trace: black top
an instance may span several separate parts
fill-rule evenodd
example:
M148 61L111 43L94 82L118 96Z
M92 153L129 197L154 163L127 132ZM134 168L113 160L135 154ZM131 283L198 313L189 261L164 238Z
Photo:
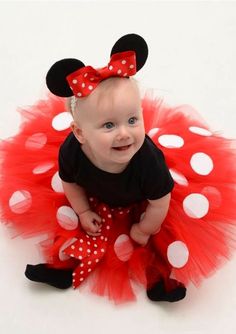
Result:
M165 163L164 155L161 150L157 148L150 138L146 135L145 140L142 146L136 154L132 158L125 170L118 174L106 172L94 166L81 149L81 145L72 132L71 132L60 147L59 156L59 174L61 179L66 182L76 183L84 188L88 195L96 197L102 201L113 207L120 206L124 206L147 199L153 200L161 198L167 194L173 189L174 183L169 171Z

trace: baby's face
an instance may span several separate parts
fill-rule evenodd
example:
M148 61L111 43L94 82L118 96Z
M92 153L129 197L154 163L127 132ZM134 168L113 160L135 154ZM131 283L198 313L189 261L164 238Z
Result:
M88 99L85 104L79 107L80 117L79 127L80 127L78 139L81 143L84 151L92 161L96 165L102 169L109 171L119 170L126 166L134 155L140 148L144 141L145 133L141 105L141 101L139 91L135 82L128 79L118 79L115 88L103 88L103 93L94 91L90 100Z

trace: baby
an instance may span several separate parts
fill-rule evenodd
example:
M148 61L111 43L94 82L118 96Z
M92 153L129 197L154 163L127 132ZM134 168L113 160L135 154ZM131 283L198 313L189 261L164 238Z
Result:
M72 208L79 218L80 226L77 231L73 232L73 237L80 243L81 228L88 238L97 240L104 229L104 220L92 204L91 200L106 205L103 209L116 212L117 208L126 208L127 216L121 219L116 216L108 215L113 221L113 227L107 226L111 231L107 246L101 249L105 257L103 263L110 269L114 261L113 257L109 258L109 253L114 251L114 242L123 232L116 230L123 226L125 231L139 248L147 247L146 251L152 253L149 243L150 237L158 232L167 214L174 182L166 165L163 153L145 133L140 92L137 83L132 77L144 64L147 58L147 45L141 36L131 34L122 37L113 47L111 60L107 67L96 70L75 59L64 59L54 64L49 71L47 77L47 84L52 93L59 96L68 97L67 102L68 108L72 114L71 132L60 147L59 156L59 172L65 194ZM72 261L66 268L65 263L60 264L60 269L52 264L27 265L25 275L32 281L43 282L62 289L70 287L75 280L72 275L76 275L75 268L81 267L82 256L75 257L74 249L83 251L83 247L71 244L69 252ZM163 282L160 268L155 267L155 271L160 271L157 275L150 272L150 259L146 259L145 268L145 274L148 282L157 283L146 291L148 296L151 300L177 301L185 297L186 288L178 282L169 278L169 267L164 265L165 279L169 287L167 292L166 286ZM120 276L122 286L129 286L129 272L126 278ZM84 268L79 271L84 274ZM141 256L139 264L143 261ZM153 257L159 258L158 254ZM113 284L112 279L109 284Z
M106 182L106 175L116 174L117 182L122 182L122 176L127 173L129 164L137 159L135 155L140 149L149 148L151 151L146 153L154 156L157 150L157 156L161 154L148 137L145 138L145 133L142 112L140 93L137 84L133 79L117 78L111 78L102 82L91 95L82 99L76 101L73 110L71 110L74 120L71 125L74 136L80 144L76 143L82 157L95 166L95 170L99 179L105 174L104 182ZM75 182L70 172L66 174L67 167L66 162L63 158L64 150L72 150L67 143L61 147L60 165L60 169L59 173L62 180L64 191L72 207L79 217L82 228L90 235L98 236L101 225L101 218L94 212L90 208L86 193L86 187L81 186L79 182ZM162 156L159 162L166 173L166 184L161 197L155 198L155 195L150 193L148 200L148 204L145 215L141 221L133 225L130 231L130 235L133 240L141 245L146 245L150 236L158 231L167 213L170 200L170 193L173 183L164 162ZM140 180L134 180L138 185L131 185L134 189L129 189L130 184L123 185L124 193L119 193L116 200L116 189L111 186L110 193L106 184L98 195L98 189L96 193L100 200L120 205L121 206L133 203L138 200L143 200L146 194L143 194L143 198L138 198L143 189L135 192L135 188L140 187ZM88 180L89 188L94 181L94 188L96 188L96 176L94 175L94 180ZM131 192L129 196L129 202L122 203L127 196L126 191ZM70 144L75 143L75 139L70 135ZM123 196L123 201L118 202ZM156 168L153 164L150 168ZM126 181L130 182L130 177ZM77 157L73 156L70 160ZM134 198L131 197L134 192Z

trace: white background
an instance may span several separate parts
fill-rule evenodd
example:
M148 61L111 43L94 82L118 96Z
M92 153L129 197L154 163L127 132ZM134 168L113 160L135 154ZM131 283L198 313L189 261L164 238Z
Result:
M46 72L53 63L61 58L70 57L81 59L85 64L96 67L105 66L109 58L110 50L117 39L127 33L135 32L143 36L148 43L150 53L147 63L137 76L144 88L154 88L156 93L165 96L167 100L191 104L197 109L212 127L227 137L235 137L236 111L236 2L207 2L180 2L135 1L105 2L53 1L31 2L0 2L0 84L1 90L0 139L16 134L20 120L16 108L32 104L38 99L44 98L47 92L44 80ZM26 280L23 274L26 263L38 263L41 259L34 245L34 240L11 239L7 228L0 226L0 333L76 333L155 333L223 333L230 334L236 332L236 280L235 257L212 277L204 282L200 288L190 287L186 299L176 304L158 304L149 302L142 291L138 293L138 302L117 307L113 305L105 299L90 295L84 291L59 291L49 287L34 284Z

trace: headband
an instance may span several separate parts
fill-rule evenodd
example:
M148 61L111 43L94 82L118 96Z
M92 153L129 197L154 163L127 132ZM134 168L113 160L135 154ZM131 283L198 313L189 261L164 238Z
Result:
M147 60L148 52L148 48L144 39L140 36L136 34L129 34L120 38L114 45L111 51L110 60L107 66L99 69L95 69L91 66L85 66L83 62L77 59L72 58L68 58L57 61L49 70L46 76L46 84L50 91L55 95L62 97L69 97L74 96L78 98L89 95L97 86L100 82L110 77L125 77L127 78L133 75L141 69Z

